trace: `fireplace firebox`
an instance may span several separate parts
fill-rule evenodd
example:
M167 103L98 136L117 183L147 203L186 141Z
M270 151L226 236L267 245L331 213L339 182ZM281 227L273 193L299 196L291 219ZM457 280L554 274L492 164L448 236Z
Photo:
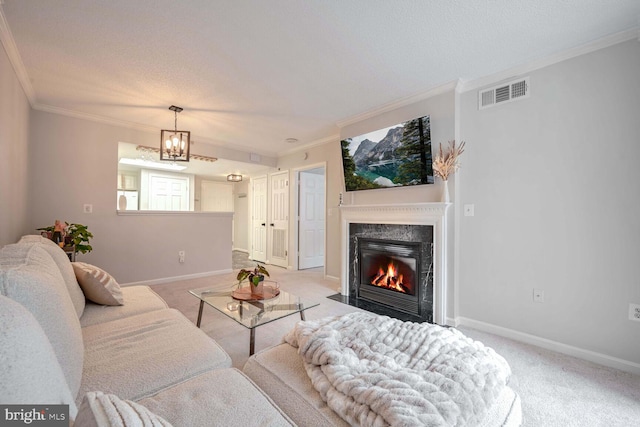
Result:
M357 294L358 298L385 305L416 316L420 316L420 304L421 290L418 278L421 276L421 242L407 242L377 239L360 238L358 248L359 269L357 283Z
M425 321L433 322L434 316L433 268L434 262L433 249L434 251L433 226L420 224L388 224L350 223L349 228L349 252L348 303L376 313L411 321L421 322Z

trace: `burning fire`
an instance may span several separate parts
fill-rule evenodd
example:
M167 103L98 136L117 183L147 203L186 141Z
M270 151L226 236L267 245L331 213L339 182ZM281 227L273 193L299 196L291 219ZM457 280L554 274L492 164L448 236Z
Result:
M404 281L403 275L399 273L397 266L390 262L389 261L386 271L381 266L378 271L375 277L371 281L372 285L389 289L404 293L409 293L409 289L404 285Z

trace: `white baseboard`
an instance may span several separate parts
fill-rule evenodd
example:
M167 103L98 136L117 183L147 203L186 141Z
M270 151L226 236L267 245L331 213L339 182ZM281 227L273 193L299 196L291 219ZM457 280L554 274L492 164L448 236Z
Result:
M337 293L341 294L342 291L341 286L340 280L338 277L327 275L325 273L324 277L325 279L335 283L336 287L336 289L335 287Z
M170 277L154 279L144 281L132 282L119 285L122 286L147 285L147 286L172 282L182 280L194 279L203 277L219 275L229 273L233 271L232 269L226 269L224 270L212 271L187 275Z
M481 331L490 333L550 350L603 365L635 374L640 374L640 364L608 355L577 347L511 329L463 317L458 317L454 319L447 319L447 322L453 326L467 326Z
M248 249L238 248L234 247L233 249L232 247L232 251L237 251L249 254L249 250Z

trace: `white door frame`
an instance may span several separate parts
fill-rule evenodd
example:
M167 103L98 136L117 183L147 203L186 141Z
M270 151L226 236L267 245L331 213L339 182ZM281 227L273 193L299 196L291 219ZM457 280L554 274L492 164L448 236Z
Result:
M290 258L290 263L294 270L299 270L299 262L298 258L299 250L299 216L300 212L299 203L300 203L298 191L300 183L299 176L299 172L320 168L324 168L325 172L324 176L325 194L324 207L325 205L325 213L324 217L325 223L325 231L324 246L325 262L323 268L323 276L326 276L326 259L327 237L328 234L327 229L327 162L321 162L292 169L293 173L292 179L294 184L291 187L291 195L292 205L294 209L294 214L290 221L290 228L292 236L291 243L293 251L289 253L292 253L296 255Z

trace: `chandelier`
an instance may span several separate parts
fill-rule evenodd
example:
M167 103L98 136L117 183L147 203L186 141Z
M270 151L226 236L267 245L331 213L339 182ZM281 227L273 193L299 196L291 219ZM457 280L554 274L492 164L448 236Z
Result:
M190 132L188 131L177 130L177 113L183 111L183 108L172 105L168 108L174 112L174 130L161 130L160 156L160 160L179 161L183 161L188 162L190 157Z

